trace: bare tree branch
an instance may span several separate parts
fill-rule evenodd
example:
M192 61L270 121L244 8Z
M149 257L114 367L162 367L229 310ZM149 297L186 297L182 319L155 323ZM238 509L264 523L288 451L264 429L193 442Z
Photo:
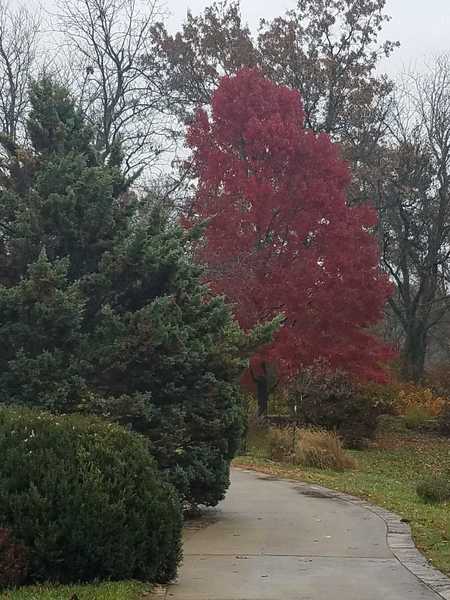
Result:
M143 169L156 164L163 152L171 143L166 137L167 119L163 110L163 93L157 72L150 70L146 58L149 54L150 29L161 15L157 0L151 0L145 3L140 0L58 0L58 29L63 35L65 50L70 53L75 84L78 90L81 105L95 130L97 148L105 162L115 159L117 152L122 152L125 169L129 174L137 175Z
M10 7L5 0L0 0L0 128L3 134L7 135L14 142L20 134L23 126L28 103L28 88L36 57L37 42L40 24L39 18L24 6L19 6L15 8Z
M385 241L383 248L383 263L396 284L397 292L390 303L404 330L404 375L417 380L423 376L429 337L448 312L449 305L450 209L450 58L442 55L423 73L408 73L398 87L397 95L389 116L389 134L381 151L383 157L378 178L380 224Z

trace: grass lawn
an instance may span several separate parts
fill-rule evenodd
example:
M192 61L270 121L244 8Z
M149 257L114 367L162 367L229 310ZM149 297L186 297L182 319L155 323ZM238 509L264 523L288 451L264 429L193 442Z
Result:
M395 436L391 435L380 439L376 447L367 450L350 452L358 462L358 469L342 472L322 471L297 467L268 460L263 444L249 445L248 455L239 457L234 461L235 466L255 469L278 476L321 484L329 488L349 493L361 497L395 512L410 522L416 544L435 566L450 575L450 503L433 505L424 503L416 494L416 483L423 477L434 471L450 469L450 442L424 437Z
M109 582L95 585L63 586L33 586L21 588L15 591L5 592L1 595L2 600L68 600L72 599L83 600L140 600L145 592L149 592L152 585L135 582Z

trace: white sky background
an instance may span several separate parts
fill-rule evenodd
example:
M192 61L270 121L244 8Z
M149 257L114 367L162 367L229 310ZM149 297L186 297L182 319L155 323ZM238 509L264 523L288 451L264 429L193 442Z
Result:
M397 40L401 41L401 46L387 62L381 65L381 70L386 71L392 76L412 66L419 69L424 60L429 59L438 54L450 51L450 0L387 0L386 11L392 18L391 22L386 25L383 32L383 39ZM283 14L289 8L295 6L297 0L241 0L241 7L244 20L250 25L251 29L256 31L260 18L269 19ZM188 8L195 14L202 11L211 2L207 0L162 0L170 14L167 24L170 31L175 31L179 28L185 17ZM41 6L44 12L53 10L55 0L8 0L12 6L19 3L29 6Z

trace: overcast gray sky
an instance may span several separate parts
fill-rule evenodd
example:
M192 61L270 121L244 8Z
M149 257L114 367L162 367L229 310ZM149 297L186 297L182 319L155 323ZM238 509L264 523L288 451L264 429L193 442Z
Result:
M384 27L384 39L399 40L402 45L384 66L384 70L394 74L415 64L418 68L425 58L445 52L450 52L450 0L387 0L387 11L392 17L391 22ZM260 18L271 18L283 14L286 9L295 6L297 0L240 0L244 19L255 30ZM200 12L209 4L211 0L162 0L171 14L168 25L171 30L176 30L184 20L187 10L191 9L194 14ZM29 5L41 6L45 9L51 10L54 6L54 0L9 0L13 5L19 2Z
M399 40L403 45L385 66L390 72L395 73L413 63L422 61L424 57L450 51L450 0L387 0L387 11L392 17L391 22L385 27L384 34L386 39ZM295 0L241 0L242 12L244 17L252 28L256 28L260 18L264 17L268 18L280 15L288 8L292 7L296 4ZM166 0L167 5L172 14L170 21L170 29L176 29L183 20L189 7L196 14L211 2L207 0Z

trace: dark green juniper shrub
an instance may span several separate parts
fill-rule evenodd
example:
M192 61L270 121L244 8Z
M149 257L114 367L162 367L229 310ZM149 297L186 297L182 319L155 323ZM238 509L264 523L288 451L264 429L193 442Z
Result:
M229 482L229 466L241 438L240 377L255 346L269 339L274 325L263 326L246 335L237 326L223 298L214 297L202 282L204 270L192 260L192 246L201 236L201 230L184 231L149 199L139 199L131 192L120 163L120 149L106 162L68 91L46 78L32 85L28 133L33 147L19 148L0 139L2 154L2 185L0 191L0 333L0 403L36 406L62 413L78 411L94 412L133 428L148 438L152 453L169 480L175 484L182 498L194 504L215 504L223 497Z
M105 578L164 582L173 577L180 559L182 522L180 504L174 488L163 481L154 461L151 457L145 439L115 424L93 417L56 415L31 409L2 407L0 414L0 527L11 531L15 542L26 548L29 581L77 582Z
M78 283L70 283L67 276L68 260L62 260L51 263L43 251L36 261L29 266L22 280L13 286L0 285L0 338L2 342L0 350L0 402L34 405L44 408L69 411L75 408L85 387L85 382L82 376L79 349L85 302Z

